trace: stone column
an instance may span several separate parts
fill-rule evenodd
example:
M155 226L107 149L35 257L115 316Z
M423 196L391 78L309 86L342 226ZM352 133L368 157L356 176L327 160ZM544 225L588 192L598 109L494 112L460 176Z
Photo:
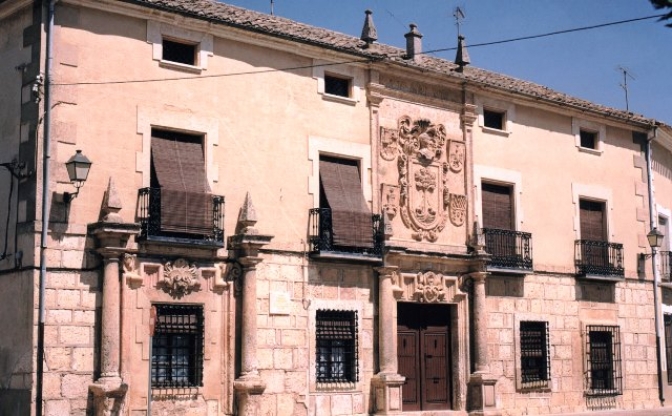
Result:
M270 242L273 236L261 235L253 226L257 223L256 212L248 193L239 214L236 233L229 238L229 248L235 251L237 260L242 266L241 280L240 284L242 291L240 298L242 303L240 335L241 339L241 353L240 362L241 374L236 379L233 386L239 415L254 416L260 415L260 396L266 388L266 384L261 378L258 371L257 348L257 317L258 313L256 285L256 265L262 261L259 255L259 249Z
M97 251L103 258L104 263L102 295L101 338L101 348L100 353L101 375L89 388L93 395L95 416L116 416L124 414L124 402L128 386L120 376L120 366L121 334L120 330L121 316L121 284L120 261L126 250L126 245L130 236L139 234L140 226L134 223L125 223L118 213L121 208L121 203L113 181L110 177L103 203L103 221L88 225L88 233L96 238L97 244Z
M470 274L473 284L473 301L472 322L474 339L475 363L476 371L471 374L469 382L468 405L469 414L479 416L494 416L501 415L501 411L497 410L496 393L496 378L490 372L487 345L487 315L485 285L486 276L490 273L484 272L475 272Z
M398 269L397 267L381 267L376 269L379 275L379 309L378 313L379 343L379 358L380 372L373 377L372 382L375 392L376 415L386 415L401 414L402 408L402 388L405 378L398 374L397 351L397 303L395 297L395 292L400 290L393 281Z

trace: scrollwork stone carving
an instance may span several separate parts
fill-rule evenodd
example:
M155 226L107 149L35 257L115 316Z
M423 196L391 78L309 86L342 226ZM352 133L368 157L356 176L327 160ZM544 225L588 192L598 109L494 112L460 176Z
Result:
M172 262L166 262L164 266L163 278L160 283L165 291L174 297L180 298L193 292L200 290L200 283L197 276L197 272L196 268L193 264L189 264L185 259L180 258Z

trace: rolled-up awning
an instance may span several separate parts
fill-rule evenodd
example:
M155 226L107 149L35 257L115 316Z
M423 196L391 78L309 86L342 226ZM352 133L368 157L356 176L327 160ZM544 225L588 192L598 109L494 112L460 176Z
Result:
M340 163L336 160L320 158L320 181L332 214L332 222L333 244L339 246L373 248L373 226L372 215L363 196L358 166L354 164Z

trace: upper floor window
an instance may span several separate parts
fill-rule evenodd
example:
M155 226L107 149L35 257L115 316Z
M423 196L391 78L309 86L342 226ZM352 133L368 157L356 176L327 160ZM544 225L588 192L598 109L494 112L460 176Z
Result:
M520 321L520 348L521 370L521 386L524 388L531 388L548 387L548 382L550 378L549 332L548 329L548 322L542 321Z
M512 196L512 188L511 186L488 183L483 182L482 185L482 220L483 228L499 229L508 230L512 230L514 223L514 216Z
M505 130L506 118L506 113L502 111L492 110L493 109L483 108L483 125L488 128L499 130Z
M203 385L203 340L204 336L203 311L202 306L189 305L160 304L155 306L156 312L155 331L153 337L151 356L151 384L153 388L166 388L197 387Z
M591 149L597 149L597 132L580 129L580 147Z
M573 118L572 121L572 133L575 139L575 146L581 151L593 154L600 154L603 150L603 145L606 134L606 126L590 121Z
M317 310L316 315L316 378L318 382L355 382L359 380L358 371L358 356L357 311L349 311Z
M176 62L182 64L195 66L197 63L197 45L195 44L181 42L163 38L162 47L162 59L166 61Z
M351 80L346 78L325 74L324 79L325 87L324 85L325 93L328 94L343 97L350 97Z
M587 394L597 396L618 395L622 394L622 379L620 345L620 329L618 326L596 325L587 325L586 354Z
M580 199L579 205L580 211L580 226L581 240L600 241L606 241L607 237L605 223L605 203L600 201L596 201Z

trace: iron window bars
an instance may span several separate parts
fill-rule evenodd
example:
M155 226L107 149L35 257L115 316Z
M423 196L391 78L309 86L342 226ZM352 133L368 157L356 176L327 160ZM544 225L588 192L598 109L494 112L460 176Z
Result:
M143 240L163 240L173 242L185 242L191 244L195 244L199 243L218 246L223 246L224 238L223 220L224 204L224 197L217 195L210 195L212 198L212 228L201 234L190 233L190 234L170 232L162 230L162 217L161 188L151 188L141 188L138 195L139 201L139 210L138 215L141 225L141 233L139 238Z
M310 237L311 253L331 252L361 254L377 257L382 257L384 236L383 231L382 216L377 214L372 215L373 226L371 231L373 235L373 248L343 246L334 244L333 239L332 213L330 208L312 208L309 212L310 222L309 227Z
M318 382L354 382L359 381L358 366L358 336L357 311L349 311L317 310L316 315L316 378Z
M548 382L550 378L550 361L549 348L550 342L549 337L548 322L544 321L520 321L520 328L521 373L521 386L526 389L539 388L548 387Z
M588 396L607 396L622 395L622 390L621 350L620 341L620 330L618 326L595 325L587 325L586 330L586 390L585 394Z
M153 388L179 388L203 386L204 319L202 306L188 305L156 304L157 314L151 356L151 384Z
M533 266L531 241L532 237L531 233L501 229L487 228L483 228L482 231L485 241L486 252L491 255L490 267L498 268L526 270L532 270Z
M672 264L671 259L672 261L672 251L659 251L661 263L661 281L665 283L672 283L672 268L670 267Z
M665 349L667 368L667 374L668 384L672 385L672 315L668 314L664 314L664 325L665 345Z
M589 275L612 276L624 277L623 256L623 245L619 243L612 243L603 241L583 240L575 240L575 265L577 270L577 274L583 276Z

